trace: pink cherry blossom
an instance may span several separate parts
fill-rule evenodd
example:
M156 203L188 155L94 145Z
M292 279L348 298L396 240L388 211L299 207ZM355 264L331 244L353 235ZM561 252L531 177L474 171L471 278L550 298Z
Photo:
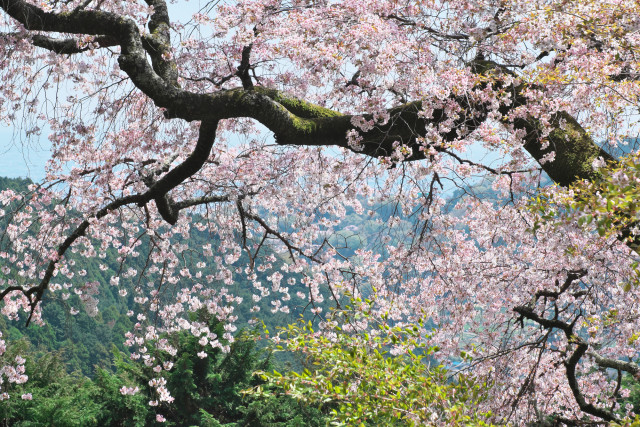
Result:
M83 261L115 255L123 268L105 280L137 305L127 314L135 324L126 337L133 358L154 370L152 407L174 401L161 372L170 369L178 351L169 340L174 333L188 331L203 345L228 352L238 320L236 306L249 303L251 313L309 314L320 325L331 320L330 305L343 306L350 297L371 300L375 313L396 323L425 322L436 329L422 334L440 347L441 363L468 371L493 385L484 404L499 424L524 425L553 417L577 423L616 420L618 396L629 392L617 383L618 369L638 377L639 316L636 253L613 236L600 236L572 219L560 225L531 209L531 199L554 194L537 192L550 179L565 187L579 179L597 179L597 171L622 152L638 148L637 95L640 91L640 12L637 1L450 0L438 2L400 2L388 0L311 1L239 0L212 3L206 10L180 2L181 14L162 0L142 2L37 2L30 0L1 0L0 7L0 121L14 126L21 142L46 134L52 148L44 179L23 194L1 190L0 289L2 314L11 320L40 324L43 295L59 292L72 314L98 315L101 282L87 282ZM12 383L27 382L23 359L0 360L0 380ZM221 338L189 315L203 311L226 324ZM621 172L612 184L622 189L637 183ZM195 249L188 241L196 232L211 241ZM252 298L237 296L246 282ZM345 330L370 327L356 322ZM0 359L7 343L0 339Z

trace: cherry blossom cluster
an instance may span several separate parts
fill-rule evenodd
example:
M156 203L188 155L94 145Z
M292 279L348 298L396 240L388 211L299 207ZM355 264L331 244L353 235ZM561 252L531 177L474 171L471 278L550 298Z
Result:
M6 344L5 340L1 338L2 334L0 332L0 401L11 398L9 392L11 384L23 384L28 381L28 377L25 373L25 367L24 365L26 361L22 356L16 356L11 360L5 360ZM29 393L25 393L20 397L24 400L31 400L33 396Z
M131 297L137 307L128 313L135 325L126 338L133 358L154 371L155 406L173 400L161 373L171 369L176 350L170 336L184 330L197 337L204 358L209 347L227 351L238 322L235 306L248 303L257 320L262 309L323 320L329 305L342 306L346 295L372 298L378 312L395 322L432 324L428 345L439 345L444 362L493 383L491 398L484 403L500 422L525 423L549 414L566 419L608 419L620 395L615 369L634 371L638 350L638 289L633 285L637 255L613 236L600 236L572 221L546 224L528 206L535 189L546 182L541 171L575 167L574 176L606 165L597 151L583 164L571 166L562 144L572 142L576 154L595 141L611 152L627 149L637 131L637 94L640 90L640 12L637 1L458 0L407 2L384 0L315 1L247 0L216 2L184 19L174 17L163 27L164 1L47 2L0 0L0 121L15 126L26 143L46 133L52 149L45 180L23 193L0 191L0 288L3 314L12 320L40 323L41 296L65 300L71 313L98 313L101 282L89 281L82 261L95 258L122 299ZM48 13L112 13L135 24L138 45L99 35L33 30L10 15L8 4L37 7ZM207 111L202 120L173 119L183 112L164 108L165 98L181 91L205 99L270 99L273 111ZM342 149L304 136L323 129L322 122L304 122L316 113L324 120L349 114ZM144 49L158 80L171 79L167 93L151 93L155 79L138 79L125 64L137 49ZM284 139L281 123L269 122L272 113L304 128L299 139ZM221 337L190 315L204 311L226 324ZM406 121L397 108L416 108L416 126L401 137L392 132ZM23 363L16 360L0 368L10 383L23 380ZM203 135L208 126L215 127L210 149L203 155ZM389 148L371 155L372 134ZM250 283L251 298L238 298L239 283ZM628 186L628 177L620 173L611 185ZM165 192L157 192L176 175L182 178ZM188 241L196 236L209 242L194 248ZM106 259L115 254L120 267L107 266ZM200 162L197 170L181 175L192 162ZM122 395L136 393L135 388L123 387ZM220 116L214 126L205 119Z

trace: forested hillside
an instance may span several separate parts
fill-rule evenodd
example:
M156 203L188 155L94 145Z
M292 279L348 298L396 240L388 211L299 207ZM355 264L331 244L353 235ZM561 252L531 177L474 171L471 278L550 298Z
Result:
M243 396L242 390L260 385L262 381L252 375L253 371L273 369L274 359L270 353L259 349L258 335L250 332L253 315L247 311L239 311L240 324L246 328L238 332L228 354L208 346L205 355L197 354L201 348L193 336L183 333L174 338L178 352L167 384L176 400L174 405L160 404L164 416L158 418L149 401L155 399L149 381L155 376L150 368L129 358L129 349L125 344L125 335L135 325L127 312L140 308L132 296L136 281L128 282L129 288L110 286L111 276L117 276L122 269L113 250L103 260L81 260L84 273L78 280L100 282L97 314L91 315L85 310L73 310L82 305L77 294L49 294L45 296L42 317L44 325L32 324L26 328L24 320L11 321L0 317L0 333L12 343L4 355L10 359L28 354L24 372L30 380L25 384L7 384L3 391L23 398L6 400L0 407L0 421L10 426L102 426L111 425L144 426L162 422L166 425L233 426L269 425L276 426L324 426L322 413L318 409L301 404L290 398L278 397L257 399ZM269 327L282 326L292 321L292 317L270 312L265 303L262 318ZM0 177L0 188L23 192L32 184L29 180ZM210 242L205 234L196 234L190 243L196 248ZM203 319L222 336L224 326L213 318ZM239 294L243 295L242 286L249 286L238 274L235 285ZM135 262L128 267L143 268ZM248 290L243 294L250 298Z
M126 332L132 329L134 322L127 313L133 310L144 311L145 306L136 302L134 288L141 285L139 281L122 277L123 267L115 250L110 250L104 259L87 259L75 257L81 265L82 274L75 277L78 283L98 282L99 301L97 314L91 316L84 310L74 308L83 306L78 293L48 292L42 301L44 326L32 325L26 328L24 320L12 321L0 316L0 332L12 341L24 338L29 344L31 352L42 354L53 351L58 353L68 374L75 372L94 379L98 368L113 370L112 347L126 353L128 349L124 343ZM268 327L283 326L294 321L304 310L288 315L271 312L271 307L264 300L261 305L261 319ZM241 271L233 276L233 285L229 286L234 294L247 299L251 298L251 285ZM25 192L32 183L28 180L0 177L0 189L10 188L18 192ZM201 251L204 245L215 243L206 233L194 230L188 243L194 251ZM249 327L254 316L245 304L238 307L236 313L239 317L239 326ZM145 261L143 257L130 259L126 267L143 271ZM119 277L119 287L111 286L111 277ZM148 249L144 241L138 251L143 254ZM203 271L203 276L215 275L215 270ZM185 279L181 286L191 286L193 280ZM239 264L247 260L239 259Z

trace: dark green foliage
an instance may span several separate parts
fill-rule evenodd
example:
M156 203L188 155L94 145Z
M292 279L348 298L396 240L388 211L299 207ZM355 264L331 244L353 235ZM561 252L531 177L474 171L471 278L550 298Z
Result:
M16 385L8 385L6 389L12 397L8 400L4 401L0 404L0 419L6 426L79 426L77 427L96 425L102 406L95 398L98 391L97 387L87 378L76 374L68 374L60 352L50 352L35 356L27 341L23 340L13 345L5 355L10 357L14 354L29 354L25 367L29 380L26 384ZM24 400L19 397L27 392L32 394L34 400Z
M196 337L187 333L180 333L170 338L178 350L173 369L165 374L168 388L175 400L172 404L158 407L158 412L165 416L169 425L220 426L232 427L249 426L271 426L275 427L296 426L325 426L325 421L319 409L300 404L286 395L261 399L245 396L241 391L263 384L262 380L252 375L253 371L271 369L271 359L266 353L256 348L255 334L240 332L230 347L230 352L226 354L210 346L206 346L207 357L201 358L197 353L203 350ZM131 378L135 378L141 390L145 393L149 393L148 381L157 376L147 367L142 364L130 363L119 365L118 375L125 373ZM214 319L208 318L210 330L222 337L223 331L222 324ZM155 398L149 394L149 400Z
M178 343L178 351L173 369L166 373L168 387L175 399L174 404L151 408L147 403L155 398L147 382L156 375L147 367L140 363L130 361L128 357L114 348L113 363L117 369L115 373L99 368L93 380L76 373L67 373L62 352L43 352L34 350L26 339L13 344L7 351L6 356L11 358L18 354L29 354L25 367L29 382L19 385L6 385L11 398L0 403L0 423L7 426L133 426L160 425L156 420L156 413L162 413L168 421L162 425L173 426L218 426L233 427L265 426L280 427L325 426L323 414L317 408L305 406L286 396L276 395L261 399L244 395L242 391L263 383L251 373L256 370L271 369L271 362L262 351L258 350L252 335L241 333L228 354L209 348L206 359L196 356L201 349L196 338L183 332L172 338ZM122 395L120 390L123 386L140 388L140 392L135 395ZM32 400L24 400L19 397L24 393L32 393ZM222 324L216 323L210 326L222 334Z
M131 385L131 381L121 372L115 374L103 369L98 369L94 382L99 391L99 399L102 405L102 410L98 421L98 425L111 426L124 426L141 427L147 425L147 420L151 420L150 408L148 405L148 400L144 394L128 395L122 395L120 391L121 387ZM116 366L122 366L129 363L122 358L122 353L114 352Z
M131 329L132 324L129 318L121 313L127 311L127 305L115 303L106 308L93 318L81 310L75 317L69 314L68 306L61 300L48 300L43 306L43 319L47 324L43 326L32 325L27 328L23 321L9 321L4 317L0 317L0 332L11 341L27 338L37 349L53 351L59 351L63 353L68 372L80 371L85 376L94 377L97 367L110 369L111 345L115 345L122 351L127 350L123 344L125 332ZM74 295L70 300L78 297Z
M634 378L629 374L625 373L622 378L622 390L626 389L629 390L629 395L623 398L621 397L618 399L619 409L618 413L623 419L626 414L626 405L632 404L635 412L637 413L640 406L640 383Z
M0 190L11 189L19 193L23 193L28 191L28 186L34 183L30 179L26 178L16 178L0 177Z

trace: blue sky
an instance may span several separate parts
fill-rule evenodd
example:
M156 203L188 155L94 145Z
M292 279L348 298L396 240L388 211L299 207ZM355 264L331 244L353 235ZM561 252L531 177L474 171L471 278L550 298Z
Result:
M45 165L50 155L50 145L44 132L39 141L35 140L24 143L20 141L25 137L18 135L14 135L14 128L0 124L0 176L30 178L34 181L41 181L45 176ZM197 12L203 5L209 3L198 0L187 2L184 1L179 4L172 4L170 1L168 5L172 17L185 23L191 16L191 14Z
M45 173L45 165L50 153L48 146L46 136L42 136L41 141L32 141L21 144L19 135L13 135L13 128L0 126L0 176L13 177L28 177L35 181L43 180Z

